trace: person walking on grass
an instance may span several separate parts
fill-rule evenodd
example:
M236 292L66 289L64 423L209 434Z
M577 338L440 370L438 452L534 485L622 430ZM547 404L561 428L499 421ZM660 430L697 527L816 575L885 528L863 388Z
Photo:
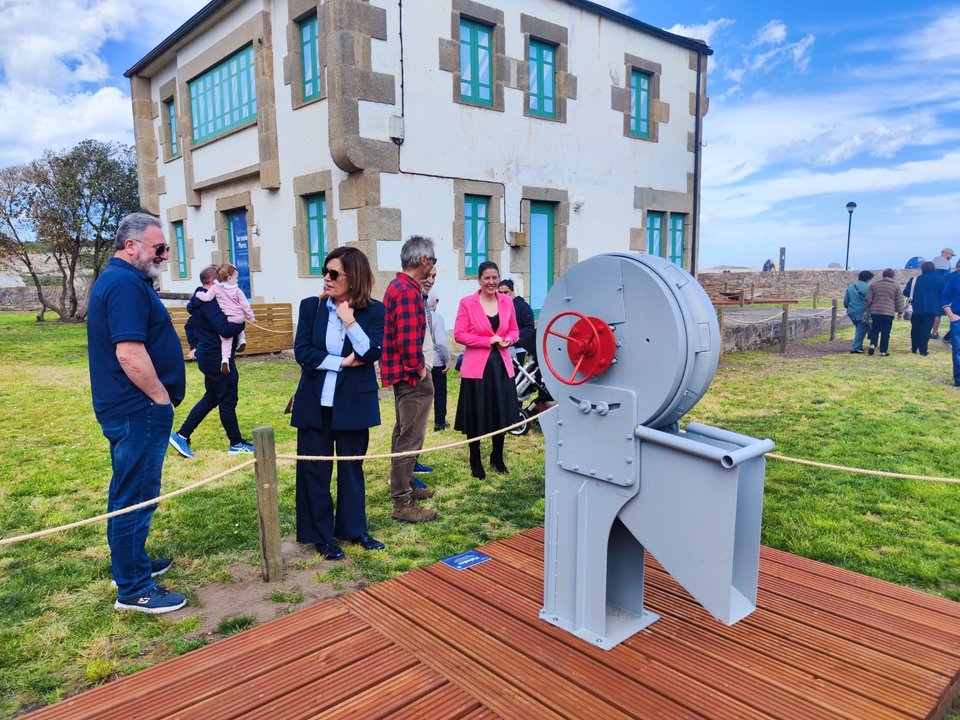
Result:
M869 290L869 282L875 276L872 272L865 270L859 273L858 280L847 288L843 300L843 305L855 329L854 339L850 350L851 354L864 354L863 342L870 328L869 316L866 312L866 297Z
M109 443L112 472L108 498L109 513L154 499L160 494L162 469L175 409L185 396L185 369L180 342L169 316L153 285L168 257L170 246L166 244L160 220L150 215L136 212L122 219L115 235L115 253L91 289L87 322L88 357L94 412ZM167 558L150 559L145 547L155 504L107 520L107 535L111 556L111 572L118 591L114 608L158 614L177 610L186 604L185 596L158 585L153 578L166 572L173 562Z
M911 325L911 352L924 356L928 356L928 345L931 338L931 328L942 311L940 303L943 288L945 283L943 275L936 273L934 263L927 261L921 264L921 274L910 279L902 292L905 297L911 298L912 312L910 319Z
M870 344L867 354L874 355L879 339L879 355L884 357L889 355L888 349L891 330L894 317L900 318L904 307L904 297L900 287L894 280L895 273L893 269L887 268L882 273L881 279L873 283L868 290L865 303L871 317Z
M192 353L204 378L205 393L190 411L177 432L169 434L169 443L183 457L192 458L194 454L189 443L192 434L214 408L218 408L220 420L230 445L227 452L233 454L254 452L252 444L242 436L236 414L238 399L239 376L232 348L227 360L228 372L222 373L222 336L234 339L244 330L244 322L230 322L216 302L205 302L194 295L186 307L191 315L185 326L185 333ZM201 271L200 278L203 289L212 287L218 268L211 264Z
M393 388L395 403L395 424L391 445L391 453L418 451L423 447L427 421L434 394L431 374L426 364L423 352L426 319L420 283L436 264L433 241L423 236L412 236L403 244L400 255L402 269L390 283L384 293L385 318L383 348L380 363L381 385ZM437 517L436 510L421 507L416 501L433 496L433 490L413 486L413 472L417 459L414 454L391 459L390 488L393 510L391 517L397 520L416 523L430 521Z
M952 355L952 364L954 387L960 387L960 272L955 272L949 276L941 295L941 305L950 322L950 336Z

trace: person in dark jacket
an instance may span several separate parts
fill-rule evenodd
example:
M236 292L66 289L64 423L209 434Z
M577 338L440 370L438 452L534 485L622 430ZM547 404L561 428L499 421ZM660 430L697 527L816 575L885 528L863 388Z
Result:
M904 306L904 298L900 287L894 280L895 273L890 267L882 272L882 278L870 286L865 301L866 306L871 315L870 345L868 349L868 354L873 355L879 339L879 356L889 356L888 347L894 316L900 317Z
M515 286L512 279L502 279L498 288L499 293L508 295L513 301L516 318L520 333L516 346L530 353L536 360L536 332L534 311L524 298L515 294Z
M356 456L366 455L370 428L380 424L378 385L374 364L381 357L384 330L385 306L370 296L375 279L366 256L354 247L339 247L328 253L323 266L324 291L318 296L301 301L295 341L295 356L303 371L292 404L291 425L297 428L297 451L299 455ZM381 550L385 546L368 533L365 506L365 483L362 460L342 460L337 462L337 496L335 512L330 490L333 461L298 460L296 468L296 508L297 542L313 543L319 553L328 560L342 559L345 553L335 540L345 540L369 550Z
M903 292L905 297L911 298L912 313L911 318L911 352L926 356L932 328L935 320L941 314L941 296L945 281L945 276L937 272L934 263L928 261L921 264L921 275L911 278L906 285Z
M236 337L244 330L245 324L229 322L217 303L205 302L193 296L186 307L191 316L184 327L191 353L204 377L205 393L191 410L177 432L170 433L169 443L183 456L189 458L194 456L189 442L193 432L214 408L218 408L221 422L230 444L228 453L253 453L252 444L242 436L236 414L238 395L239 376L235 361L236 342L234 342L227 375L221 372L221 337ZM200 276L202 285L198 290L211 287L217 271L215 264L202 269Z

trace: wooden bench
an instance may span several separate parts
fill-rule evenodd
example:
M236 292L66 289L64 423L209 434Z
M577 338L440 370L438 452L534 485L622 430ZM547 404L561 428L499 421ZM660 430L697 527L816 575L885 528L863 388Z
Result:
M244 355L274 353L293 348L292 306L288 303L263 303L250 305L256 317L256 326L247 322L245 333L247 345ZM185 307L170 307L168 311L180 339L185 358L189 350L184 329L189 316Z

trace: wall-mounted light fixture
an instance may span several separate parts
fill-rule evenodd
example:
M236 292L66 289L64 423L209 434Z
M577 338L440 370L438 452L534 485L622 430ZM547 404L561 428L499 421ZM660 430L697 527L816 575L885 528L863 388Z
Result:
M261 233L260 226L257 224L252 224L250 227L250 233L259 237Z
M570 201L574 211L577 212L581 209L585 202L584 198L580 197L571 197Z
M204 242L214 244L216 241L215 235L211 235L211 236L204 238Z

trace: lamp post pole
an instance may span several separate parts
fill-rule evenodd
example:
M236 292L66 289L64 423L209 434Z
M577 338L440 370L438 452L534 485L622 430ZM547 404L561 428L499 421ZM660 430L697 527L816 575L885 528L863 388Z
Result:
M845 270L849 270L849 257L850 241L852 222L852 215L857 206L856 203L851 201L847 203L846 208L848 212L848 227L845 262Z

